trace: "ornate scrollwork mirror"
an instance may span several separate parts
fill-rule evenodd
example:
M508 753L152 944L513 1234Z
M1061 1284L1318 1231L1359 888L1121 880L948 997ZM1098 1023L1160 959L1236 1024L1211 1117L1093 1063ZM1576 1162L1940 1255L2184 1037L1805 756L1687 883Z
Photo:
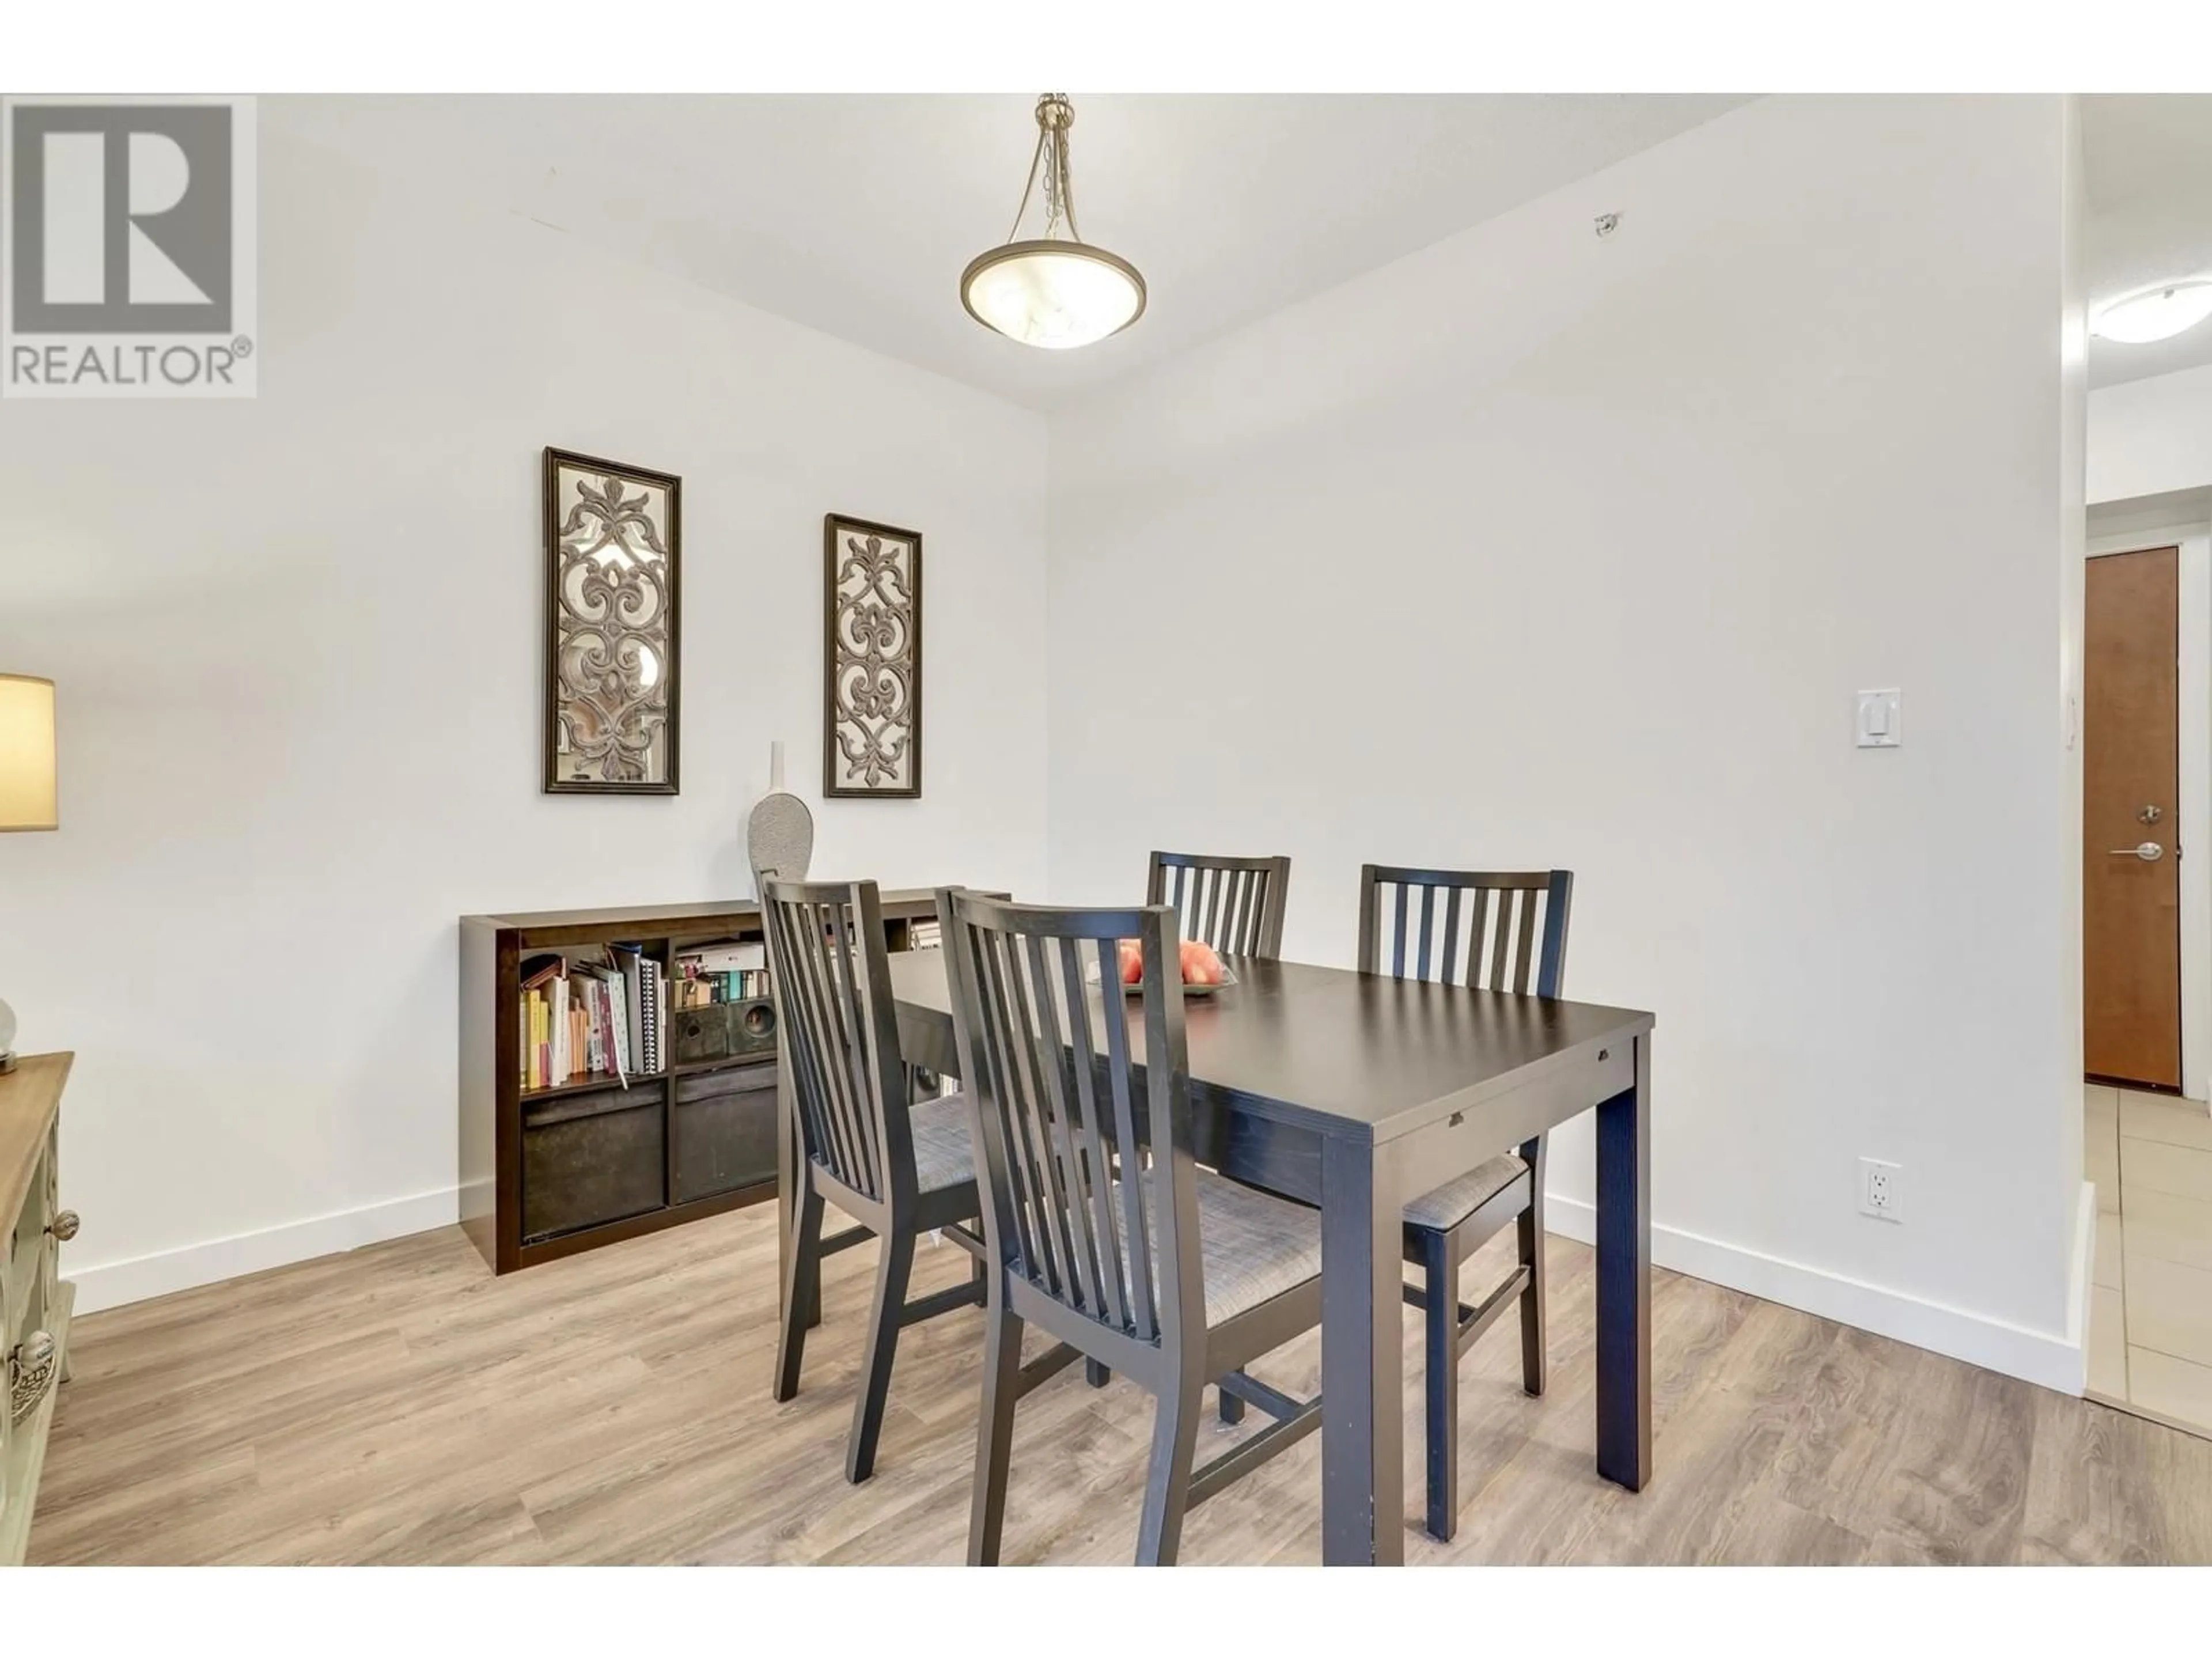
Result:
M544 787L549 793L677 794L680 659L681 480L674 476L548 447L544 454L547 644Z

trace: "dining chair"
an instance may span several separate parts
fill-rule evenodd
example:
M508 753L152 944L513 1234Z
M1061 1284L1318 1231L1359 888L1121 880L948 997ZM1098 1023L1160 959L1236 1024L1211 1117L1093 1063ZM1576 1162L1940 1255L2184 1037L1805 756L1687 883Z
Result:
M1319 1400L1296 1401L1247 1375L1249 1363L1320 1323L1322 1237L1316 1211L1223 1179L1195 1162L1176 917L1171 908L1077 909L1020 905L945 889L938 894L958 1057L974 1120L987 1248L987 1346L969 1537L969 1563L994 1565L1000 1558L1015 1406L1031 1389L1079 1358L1094 1358L1152 1391L1158 1401L1135 1557L1139 1565L1172 1565L1187 1511L1300 1441L1319 1425ZM1193 1468L1203 1389L1210 1383L1233 1389L1276 1420L1200 1468ZM1135 939L1142 953L1141 1001L1133 1015L1118 975L1117 940ZM1025 1365L1020 1357L1024 1327L1031 1323L1056 1344Z
M1287 856L1245 857L1155 852L1149 856L1146 903L1171 905L1177 913L1181 938L1202 939L1219 952L1275 957L1280 951L1291 862Z
M1458 1362L1510 1305L1519 1303L1524 1390L1540 1395L1546 1386L1544 1220L1545 1136L1540 1134L1405 1206L1403 1258L1423 1267L1422 1285L1405 1287L1405 1300L1425 1310L1427 1530L1441 1541L1452 1539L1457 1516ZM1360 970L1555 999L1561 991L1573 877L1567 870L1500 874L1367 865L1361 876L1358 963ZM1504 1282L1472 1308L1460 1300L1461 1267L1469 1255L1510 1221L1517 1224L1517 1264Z
M1148 858L1146 904L1169 904L1176 910L1180 938L1201 939L1219 952L1269 957L1279 955L1291 861L1287 856L1253 857L1154 852ZM1220 1419L1229 1424L1243 1420L1243 1402L1233 1394L1223 1393L1219 1400ZM1103 1388L1110 1380L1110 1369L1095 1359L1087 1359L1085 1375L1093 1388Z
M916 1100L900 1045L877 884L769 881L761 886L772 994L788 1051L794 1112L803 1149L773 1393L779 1403L796 1395L807 1328L816 1317L823 1258L874 1236L881 1243L861 1379L847 1453L846 1478L855 1484L870 1478L875 1462L900 1329L985 1299L981 1237L971 1228L981 1213L967 1103L957 1095ZM917 1235L937 1229L978 1258L970 1280L909 1303L906 1297ZM825 1239L823 1231L826 1204L834 1203L859 1224Z

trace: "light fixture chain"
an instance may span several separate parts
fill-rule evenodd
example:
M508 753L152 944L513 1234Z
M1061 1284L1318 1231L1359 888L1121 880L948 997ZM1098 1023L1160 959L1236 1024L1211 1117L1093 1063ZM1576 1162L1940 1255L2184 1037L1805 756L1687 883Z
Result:
M1065 218L1070 237L1080 243L1082 237L1076 219L1072 185L1072 171L1068 151L1069 132L1064 126L1054 134L1054 155L1057 210L1055 216Z
M1041 164L1044 159L1049 132L1041 126L1036 149L1033 151L1032 161L1015 219L1006 239L1009 243L1017 239L1030 197L1035 190Z
M1061 216L1060 188L1064 166L1059 135L1048 129L1043 135L1045 151L1045 204L1047 216L1044 230L1045 237L1050 237Z

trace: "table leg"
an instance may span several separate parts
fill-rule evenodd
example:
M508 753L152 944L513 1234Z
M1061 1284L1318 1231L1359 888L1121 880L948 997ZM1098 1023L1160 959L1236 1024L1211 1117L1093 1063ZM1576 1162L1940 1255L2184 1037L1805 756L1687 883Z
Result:
M1401 1201L1389 1148L1329 1138L1323 1144L1322 1164L1322 1558L1328 1565L1400 1565L1404 1553L1402 1357L1401 1334Z
M1634 1085L1597 1108L1596 1301L1596 1366L1597 1466L1600 1474L1634 1492L1643 1489L1652 1474L1652 1443L1650 1413L1650 1036L1637 1038Z

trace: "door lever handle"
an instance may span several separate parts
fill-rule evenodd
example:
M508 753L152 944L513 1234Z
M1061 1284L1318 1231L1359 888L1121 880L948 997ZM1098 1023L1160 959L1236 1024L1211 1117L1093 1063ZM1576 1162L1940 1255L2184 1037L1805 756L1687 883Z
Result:
M2146 841L2131 848L2109 849L2108 855L2133 857L2147 862L2156 861L2163 856L2164 849L2160 843Z

